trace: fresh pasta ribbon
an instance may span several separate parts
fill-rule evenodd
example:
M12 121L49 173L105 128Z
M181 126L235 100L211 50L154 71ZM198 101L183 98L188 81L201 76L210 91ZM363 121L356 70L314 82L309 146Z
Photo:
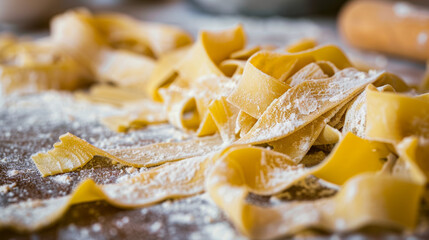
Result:
M90 87L88 92L79 91L74 94L77 99L82 99L91 102L96 103L100 103L109 104L118 107L126 107L130 103L147 99L146 95L138 91L133 91L132 89L126 88L116 87L105 84L97 84Z
M102 156L125 165L136 167L150 167L177 160L204 155L222 148L222 141L220 137L216 135L203 138L193 139L181 142L153 144L137 148L102 150L71 134L69 133L60 136L61 142L54 144L54 148L46 153L39 153L32 156L34 163L43 177L56 174L69 172L83 166L96 156Z
M190 43L191 39L188 34L176 28L164 25L140 23L127 17L117 14L107 14L98 16L94 16L84 10L77 10L65 13L54 18L52 22L52 38L54 42L59 48L63 49L84 67L99 81L107 81L112 82L120 86L135 87L144 92L151 76L155 68L155 61L149 56L140 54L149 52L159 57L163 54ZM162 42L156 41L160 37L167 37L171 40L167 42ZM149 49L148 51L139 51L139 45ZM119 46L123 47L119 49L114 49Z
M314 48L318 45L316 40L311 38L303 38L305 39L300 39L300 40L287 46L285 50L287 51L285 52L295 53L304 51L310 49Z
M233 191L234 195L225 192L226 186L217 186L210 194L214 200L226 213L236 227L249 237L259 239L273 239L287 235L291 235L308 228L316 228L329 231L342 232L349 232L370 225L380 225L399 228L413 229L416 223L422 187L412 182L402 179L389 176L368 174L363 174L350 179L334 197L328 199L324 199L307 202L295 202L285 203L272 207L261 207L246 203L244 198L247 192L246 188L238 184ZM237 194L237 190L241 190L241 195ZM349 206L353 206L352 211Z
M340 185L344 184L350 178L364 172L376 172L381 170L390 152L384 144L367 140L360 138L349 132L339 144L334 149L328 158L311 173L315 176L335 184Z
M429 156L429 143L428 139L420 138L414 136L403 139L400 143L395 146L395 148L399 156L392 170L393 175L408 179L417 183L424 187L424 198L426 202L429 202L429 192L426 187L429 177L429 165L427 160Z
M395 227L404 227L410 229L414 227L417 219L418 207L423 186L408 180L385 175L376 175L364 172L381 170L382 163L379 158L380 154L372 152L373 148L369 144L363 154L368 154L372 157L367 158L359 152L354 159L350 161L354 165L347 168L344 164L350 164L346 152L349 148L367 144L364 140L350 134L343 141L327 161L317 170L307 170L300 168L286 156L267 149L242 147L233 148L225 152L216 163L206 182L206 188L209 194L218 206L224 210L234 225L251 238L270 239L292 234L309 227L315 227L331 231L349 231L371 224L380 224ZM340 184L344 184L338 194L331 198L309 202L285 203L272 207L260 207L247 203L245 199L249 192L269 195L280 191L312 173L325 180ZM331 179L332 175L322 174L330 171L339 178ZM363 167L367 169L354 169L353 166ZM350 205L355 207L353 211L349 211ZM370 165L362 164L362 161L369 162ZM407 206L398 211L396 208Z
M91 180L87 180L80 183L71 195L64 197L45 200L32 200L25 202L10 205L4 208L0 208L2 215L0 218L0 229L5 228L12 228L22 232L33 231L49 225L61 217L71 205L80 203L100 200L104 200L115 206L126 208L147 206L169 198L189 196L197 194L204 190L204 181L208 165L212 163L207 160L210 156L201 156L199 157L186 159L178 162L171 163L167 163L163 165L138 174L125 181L116 184L98 185Z
M341 133L338 129L333 127L328 124L328 125L325 126L320 134L316 140L315 139L314 145L327 145L334 144L338 143L341 139L342 138Z
M112 116L101 119L101 123L102 123L111 130L117 132L126 132L132 129L138 129L146 126L150 124L154 124L163 123L167 122L166 114L162 111L154 112L156 111L150 111L151 108L147 108L142 111L138 111L138 114L131 114L120 116Z
M218 129L215 122L214 122L213 118L210 113L207 113L202 119L198 129L197 128L196 135L199 137L206 136L214 134L218 131Z
M285 81L303 67L311 62L316 61L325 60L333 62L338 68L342 69L351 66L348 60L338 48L328 45L306 51L300 52L293 54L285 54L265 51L257 53L250 58L247 63L243 73L243 77L235 91L229 96L228 100L239 108L255 118L259 118L265 110L271 103L275 99L279 97L291 87ZM257 104L256 108L253 103Z
M166 91L162 92L162 95L164 100L168 119L171 124L176 127L183 130L197 130L199 126L201 121L199 115L197 110L196 112L196 104L195 97L189 94L187 94L185 89L181 88L173 88L169 87Z
M92 75L95 75L95 66L99 53L107 44L107 40L103 38L101 34L94 29L91 24L91 17L90 13L84 10L77 10L68 12L55 17L51 22L51 38L56 47L63 50L77 61L84 68Z
M244 48L246 39L244 31L241 25L227 30L216 32L202 31L199 35L197 42L193 45L185 57L177 66L177 72L179 76L189 82L194 82L199 78L203 76L209 75L224 76L224 74L218 67L221 62L229 57L232 53Z
M418 137L408 137L404 139L398 144L395 146L396 150L400 156L393 168L392 174L396 176L400 176L411 180L416 182L422 185L426 185L429 174L429 166L426 159L429 156L427 140L419 141ZM428 196L427 192L425 196Z
M253 47L242 49L232 53L229 57L230 59L243 60L247 60L253 55L257 52L265 50L269 50L269 51L277 49L275 48L277 47L270 45L258 45Z
M396 90L392 86L388 85L384 85L380 87L376 88L374 85L370 84L366 88L361 94L351 101L351 105L349 106L345 115L344 123L342 131L345 134L351 132L360 137L364 138L366 137L365 130L366 132L367 106L366 108L367 102L367 93L370 91L393 92Z
M116 161L121 162L123 161L121 160L112 155L111 155L81 139L69 133L60 136L60 143L54 144L54 149L45 153L39 153L31 157L42 176L47 176L72 171L84 165L94 157L95 155L107 157Z
M375 84L374 82L374 86L378 87L382 87L388 85L389 85L393 88L395 92L407 92L413 89L405 83L402 79L394 74L387 72L384 74L383 78L379 79Z
M88 85L90 82L87 75L79 65L72 58L61 51L54 48L49 40L45 40L37 42L26 42L16 39L10 39L6 37L0 37L0 39L7 38L3 46L0 50L0 94L9 95L9 94L30 93L49 89L68 90L74 90Z
M243 74L244 69L247 61L251 56L260 51L272 51L276 49L276 47L271 45L258 45L253 47L242 49L232 53L229 57L229 58L221 62L220 66L221 70L225 73L229 73L229 75L233 75Z
M240 111L238 116L237 117L236 125L235 129L235 133L240 135L240 137L244 136L253 126L257 121L258 120L254 118L243 111Z
M386 92L369 91L367 94L367 101L366 136L371 139L396 144L406 137L411 136L416 136L425 138L429 138L429 101L423 98L408 96L401 94L397 94Z
M223 61L222 61L219 67L224 72L228 73L232 73L232 76L238 75L242 75L244 71L245 66L247 61L246 60L228 59Z
M288 81L291 87L295 86L301 83L310 79L318 79L325 78L329 77L324 72L322 68L316 63L310 63L304 67L297 72L288 79Z
M235 128L236 122L237 116L238 118L239 110L235 106L226 101L225 97L218 99L213 101L208 108L211 116L224 142L229 143L235 141L236 137Z
M290 185L298 179L304 178L307 174L302 167L298 167L285 155L262 148L241 146L242 147L233 147L222 154L215 164L206 181L206 189L210 196L219 207L225 211L227 215L240 230L245 232L253 227L249 222L253 220L253 216L249 213L251 206L244 204L245 198L250 190L266 195L272 194L280 191ZM301 170L301 174L297 173Z
M295 132L283 138L267 143L274 148L274 150L285 154L291 158L295 162L300 162L318 138L329 121L342 107L342 104L329 111Z
M111 82L119 86L139 89L142 93L143 92L151 74L155 67L155 61L149 57L123 50L104 50L99 53L100 61L96 64L95 69L98 80L102 82Z
M196 107L199 115L202 120L201 125L206 124L202 121L209 120L208 118L210 105L212 105L214 101L225 98L233 91L237 84L238 78L220 77L212 75L208 76L202 77L195 82L191 88L191 91L195 97L196 103ZM231 103L225 103L229 105ZM214 117L210 115L212 118ZM233 106L229 107L232 108Z
M193 42L190 35L182 30L176 27L168 25L156 23L141 22L121 14L113 13L106 13L94 16L92 20L94 25L103 35L108 41L113 48L119 48L132 50L134 52L146 53L143 55L148 55L152 54L159 57L173 50L187 45Z
M172 51L164 54L159 58L153 71L148 81L146 88L146 92L151 96L154 101L163 102L162 98L159 93L159 89L162 88L167 87L175 80L177 76L176 65L185 57L189 50L189 45Z
M123 50L114 50L109 48L107 41L92 25L92 17L89 13L82 12L72 12L61 15L55 18L52 25L52 35L54 42L58 47L64 49L70 55L87 68L90 73L99 81L109 81L119 85L128 87L141 84L148 81L150 74L154 67L154 61L148 57ZM63 29L74 29L65 33ZM132 72L132 75L126 75Z
M101 121L103 124L113 131L120 132L126 132L131 129L137 129L145 126L151 124L155 124L164 123L168 121L167 114L164 109L163 105L159 103L146 98L140 100L136 100L131 96L131 101L122 101L122 105L123 109L128 113L124 115L116 115L102 118ZM115 100L111 99L103 97L102 100ZM121 100L118 99L118 102L121 102ZM126 94L129 91L125 91Z
M235 91L228 97L228 101L232 103L248 114L255 118L259 118L262 113L274 99L280 96L290 88L289 86L278 79L283 74L289 69L293 67L297 63L294 61L285 62L277 61L277 64L273 62L268 59L272 53L268 52L260 52L251 57L246 64L243 73L243 77ZM258 69L258 64L263 64L270 61L270 65L275 64L277 65L269 69L278 71L275 73L268 74ZM256 102L257 106L253 106ZM276 76L271 76L276 74ZM243 99L247 97L247 99Z
M160 100L164 101L166 106L170 123L179 128L185 130L196 130L198 136L202 136L212 134L216 131L214 122L212 116L208 116L208 108L212 101L219 96L224 96L228 89L226 85L235 86L234 79L226 78L224 73L220 70L220 64L234 52L243 48L245 43L245 36L242 27L240 26L223 31L216 32L202 31L199 35L197 42L184 52L178 50L162 58L150 80L149 85L149 92L154 100ZM161 87L166 85L168 83L168 87L159 92Z
M173 125L184 130L195 130L198 136L202 136L214 134L218 129L214 121L214 116L210 115L209 107L218 99L223 98L228 95L236 85L236 78L221 77L213 75L209 75L197 79L191 86L187 86L186 81L178 79L175 83L171 84L168 88L161 91L167 110L169 122ZM235 106L230 106L231 109Z
M212 184L217 185L216 180L227 180L229 173L233 174L235 180L242 178L246 182L247 188L252 190L253 193L264 195L271 195L279 192L291 185L293 183L309 175L307 170L301 165L298 165L289 159L289 157L281 153L264 148L247 146L234 146L223 151L215 162L216 167L213 169L207 182L209 193ZM243 184L243 181L237 181L236 184ZM218 174L219 179L213 177Z
M369 75L350 68L338 72L332 78L320 79L306 81L292 88L273 102L258 120L258 121L249 132L238 141L238 143L250 143L255 144L273 141L283 138L293 133L336 106L348 101L354 96L364 89L366 85L376 81L383 73L378 73L373 75Z
M160 165L167 162L175 161L193 157L202 156L220 149L223 145L222 139L217 135L188 140L180 142L162 143L147 145L142 147L134 148L119 149L105 150L109 153L127 162L127 165L142 167L150 167Z

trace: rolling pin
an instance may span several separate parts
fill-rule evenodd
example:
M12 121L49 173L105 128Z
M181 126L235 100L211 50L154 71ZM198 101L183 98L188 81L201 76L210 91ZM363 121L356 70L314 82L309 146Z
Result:
M367 50L372 50L400 56L421 61L425 61L429 59L429 9L403 2L378 1L372 0L362 0L358 1L353 1L349 3L341 10L338 21L339 29L341 35L350 45Z

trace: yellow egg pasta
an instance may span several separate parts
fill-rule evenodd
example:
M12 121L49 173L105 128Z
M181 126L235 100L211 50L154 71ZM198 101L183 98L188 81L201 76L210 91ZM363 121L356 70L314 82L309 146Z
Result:
M85 202L89 202L99 200L105 200L115 206L125 208L147 206L168 198L189 196L197 194L204 190L204 180L205 172L211 162L207 160L209 156L199 156L201 157L191 158L179 162L169 163L149 170L141 173L125 181L115 184L99 185L91 180L86 180L79 184L71 195L64 197L45 200L28 200L30 201L10 205L4 208L0 208L2 215L0 218L0 229L5 228L11 228L20 231L34 231L51 224L62 216L71 205Z
M306 171L301 169L288 160L287 157L256 148L246 151L246 148L237 148L225 153L215 165L206 182L206 188L211 197L226 214L238 229L251 238L271 239L286 235L290 235L308 227L315 227L326 230L342 232L355 229L372 223L395 227L404 227L410 229L415 226L418 209L418 203L422 193L422 186L408 180L385 175L376 175L368 173L357 175L350 173L345 174L349 179L337 195L331 198L307 202L297 202L285 203L272 207L264 207L256 206L246 202L245 198L249 192L264 194L273 194L290 185L307 175ZM350 206L356 207L350 212ZM398 206L402 210L397 210Z
M60 50L53 47L50 40L41 40L37 42L32 42L0 36L0 40L4 44L0 50L0 95L21 94L37 92L50 89L63 90L75 90L86 86L91 82L86 73L75 60Z
M429 138L429 102L417 97L409 96L387 92L367 91L367 108L366 129L365 133L367 137L376 140L396 144L400 142L403 138L411 136L416 136L425 138Z
M110 158L116 161L123 161L117 158L79 138L69 133L67 133L59 137L61 142L54 144L54 149L45 153L39 153L32 156L32 158L42 176L47 176L74 170L84 165L96 155Z
M249 132L239 140L239 143L250 143L254 144L278 140L293 133L336 106L350 100L354 96L364 89L366 85L375 81L383 74L379 73L374 75L367 75L351 68L337 72L333 77L324 79L310 80L302 83L292 88L272 103Z
M63 135L50 151L33 155L32 159L43 177L77 170L96 156L108 158L113 162L142 169L116 183L101 185L89 179L80 183L70 195L59 198L27 201L0 208L0 228L11 228L18 231L35 231L57 221L71 205L103 199L115 206L124 208L143 207L168 199L189 196L205 192L242 234L254 239L272 239L295 234L307 229L315 229L336 233L351 232L367 226L377 226L412 231L418 222L421 199L429 200L429 194L425 188L429 174L428 153L429 133L429 94L417 95L399 76L383 71L361 71L354 67L341 49L333 45L318 46L315 39L305 39L280 50L268 45L246 46L246 35L242 25L218 31L201 30L194 43L189 34L177 27L139 21L120 14L93 14L84 10L74 10L55 17L52 23L51 47L37 44L31 47L12 38L0 38L0 80L8 92L15 85L26 85L24 79L34 73L42 89L48 88L73 89L80 83L99 82L88 90L75 93L76 98L120 108L125 114L109 116L101 119L105 126L116 132L132 131L151 124L168 123L187 134L186 140L158 142L145 146L102 150L69 133ZM293 186L298 186L310 178L332 191L330 196L315 196L314 200L302 201L289 193L289 201L283 201ZM270 196L280 201L262 206L246 200L251 195ZM59 61L52 61L52 56L61 56ZM55 82L60 76L64 82ZM90 80L77 80L86 77Z
M222 148L222 142L219 136L212 136L173 143L164 143L147 145L143 147L137 148L102 150L71 134L69 133L60 136L61 142L54 144L54 148L46 153L40 153L32 156L32 158L42 176L46 176L73 171L89 162L95 156L100 156L108 158L115 162L134 167L149 167L159 165L166 162L175 161L196 156L204 155Z

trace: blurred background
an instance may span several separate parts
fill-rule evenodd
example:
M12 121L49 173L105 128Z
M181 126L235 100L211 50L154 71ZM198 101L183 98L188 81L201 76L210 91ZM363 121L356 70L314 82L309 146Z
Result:
M429 0L417 0L399 1L387 0L381 1L391 4L388 9L379 9L373 6L364 6L363 10L356 7L356 11L345 11L346 6L352 5L351 2L381 2L374 0L360 0L354 1L340 0L160 0L7 0L0 0L0 33L10 32L20 35L34 37L48 36L49 30L49 18L70 8L85 7L94 12L103 12L110 11L121 12L142 20L160 22L178 25L196 36L197 32L202 29L218 29L241 23L245 26L250 45L259 44L272 44L282 47L303 38L315 38L320 44L331 43L336 44L344 48L354 62L362 62L375 68L387 68L394 73L401 74L408 82L416 82L423 76L424 63L429 55L429 43L425 44L429 34L429 10L424 10L429 7ZM412 21L401 24L405 13L412 17L420 15ZM342 27L339 18L342 14L351 19ZM387 30L386 23L393 23L395 27L384 34L377 34ZM410 8L418 10L418 14L410 13ZM413 40L408 39L404 40L404 36L409 36ZM402 43L404 47L396 47ZM413 29L417 24L419 29ZM410 45L414 48L408 49Z

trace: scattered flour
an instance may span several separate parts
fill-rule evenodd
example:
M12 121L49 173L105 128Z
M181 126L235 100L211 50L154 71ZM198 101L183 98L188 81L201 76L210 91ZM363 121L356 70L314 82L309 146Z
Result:
M102 229L102 225L100 223L96 223L91 226L92 231L96 232L100 232Z
M155 222L151 225L149 230L153 233L159 231L163 226L162 222L157 221Z
M70 184L72 180L70 176L66 174L60 174L62 175L57 175L51 178L54 180L54 181L60 184L65 184L69 185Z
M130 220L129 217L126 216L120 219L121 220L116 221L115 225L119 228L121 228L126 224L128 224Z
M10 177L16 176L16 175L20 173L20 171L15 169L11 170L10 169L7 173L7 176Z
M9 192L9 191L15 187L16 187L16 183L13 183L9 184L5 184L0 186L0 194L5 194Z

